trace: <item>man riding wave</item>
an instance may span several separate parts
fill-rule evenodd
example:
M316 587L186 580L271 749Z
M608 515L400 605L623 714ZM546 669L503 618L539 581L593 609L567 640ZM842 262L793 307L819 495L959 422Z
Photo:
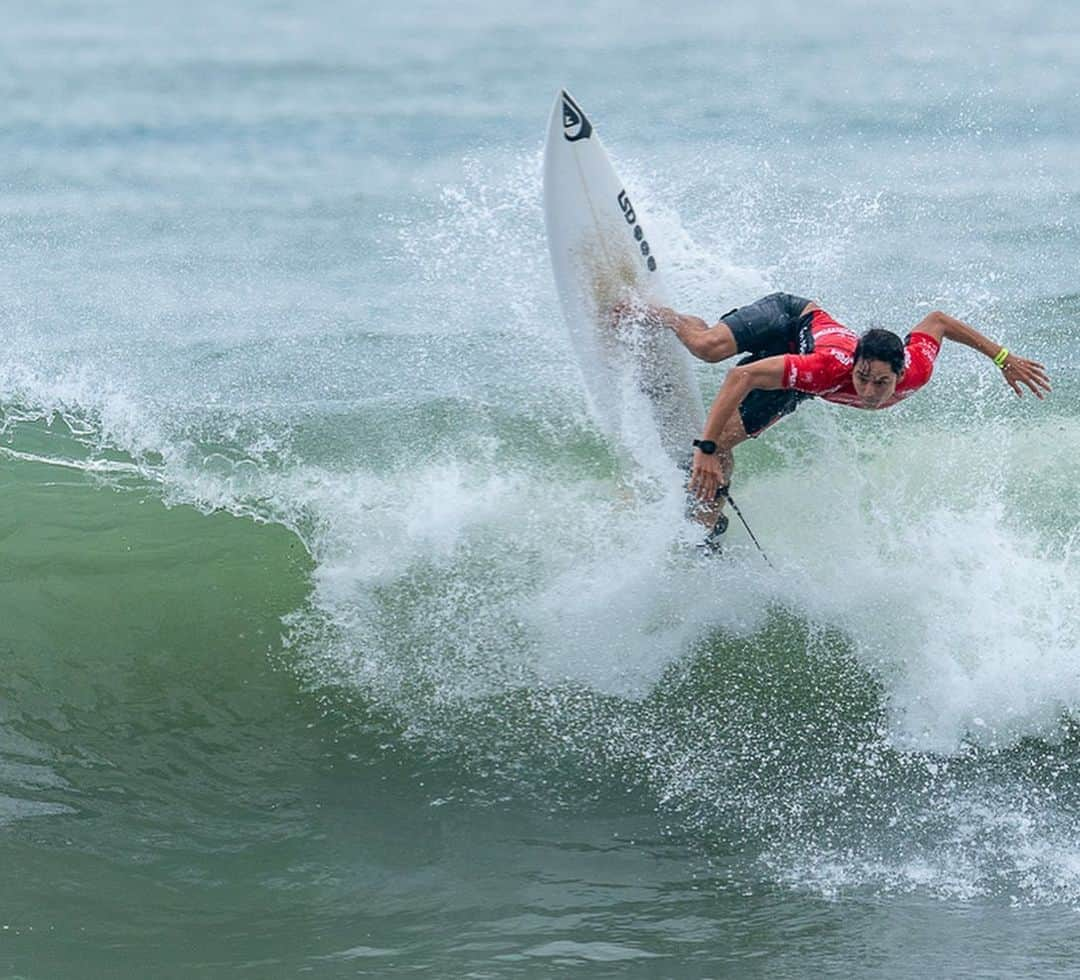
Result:
M905 340L888 330L872 329L858 337L810 299L777 292L727 313L711 328L703 319L664 307L635 307L620 303L616 316L631 315L672 331L695 357L713 364L739 354L746 355L728 373L713 402L700 438L695 440L688 490L700 502L696 518L710 529L710 542L727 527L721 504L734 471L733 447L757 436L809 398L817 397L846 406L871 410L890 408L929 382L943 339L961 343L991 358L1018 397L1024 385L1040 400L1051 387L1043 364L1017 356L961 321L941 312L932 312L917 324Z

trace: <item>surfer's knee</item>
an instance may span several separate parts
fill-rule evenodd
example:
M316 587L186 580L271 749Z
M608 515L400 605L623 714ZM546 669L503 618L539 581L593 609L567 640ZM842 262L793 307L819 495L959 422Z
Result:
M692 353L700 359L710 363L722 361L734 355L737 351L737 346L734 335L728 325L721 320L711 328L707 327L697 335L695 346L690 348Z

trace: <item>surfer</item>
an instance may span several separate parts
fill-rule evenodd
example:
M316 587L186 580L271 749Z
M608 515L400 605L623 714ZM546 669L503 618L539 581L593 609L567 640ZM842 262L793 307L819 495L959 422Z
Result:
M943 339L961 343L991 358L1018 397L1024 385L1040 400L1051 388L1044 366L1010 352L958 319L936 310L917 323L905 340L885 329L871 329L859 337L811 300L779 291L726 314L712 327L699 317L679 313L667 307L644 307L623 303L616 307L617 319L630 315L651 325L670 329L695 357L714 364L739 354L745 355L727 374L713 402L700 438L694 440L688 489L698 502L697 519L710 528L710 540L723 533L728 521L721 511L734 466L732 448L749 438L754 438L797 408L802 401L816 397L851 407L873 410L891 407L924 386L930 379Z

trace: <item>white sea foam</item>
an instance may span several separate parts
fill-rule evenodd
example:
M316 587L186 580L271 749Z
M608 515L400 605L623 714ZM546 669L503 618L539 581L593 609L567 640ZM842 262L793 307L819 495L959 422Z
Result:
M960 432L922 423L917 430L895 433L881 446L861 444L857 458L838 450L803 464L800 476L815 492L802 494L785 473L764 481L759 489L785 516L787 551L793 571L792 594L807 617L844 629L867 668L885 682L894 743L905 748L952 753L967 739L985 746L1005 746L1026 735L1047 737L1058 731L1063 717L1080 707L1080 677L1070 666L1080 645L1080 582L1068 549L1068 528L1046 524L1043 496L1013 489L1031 441L1055 440L1062 451L1055 460L1043 459L1040 474L1045 481L1067 482L1076 471L1076 456L1064 444L1080 444L1080 426L1030 423L1021 438L998 426L980 427Z
M1076 818L1041 793L983 784L972 790L953 790L922 812L923 821L936 827L932 839L926 844L913 844L909 835L884 833L878 841L861 841L859 846L827 849L803 842L796 847L778 847L767 851L761 859L775 877L786 884L834 899L860 894L926 894L943 899L967 901L986 896L1005 896L1013 906L1080 905L1080 851L1076 845Z

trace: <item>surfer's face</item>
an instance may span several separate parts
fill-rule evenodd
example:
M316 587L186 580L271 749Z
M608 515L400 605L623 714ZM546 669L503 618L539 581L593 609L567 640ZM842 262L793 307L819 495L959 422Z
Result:
M854 363L852 378L855 390L866 407L877 407L889 400L895 392L899 377L887 362L875 359L860 359Z

